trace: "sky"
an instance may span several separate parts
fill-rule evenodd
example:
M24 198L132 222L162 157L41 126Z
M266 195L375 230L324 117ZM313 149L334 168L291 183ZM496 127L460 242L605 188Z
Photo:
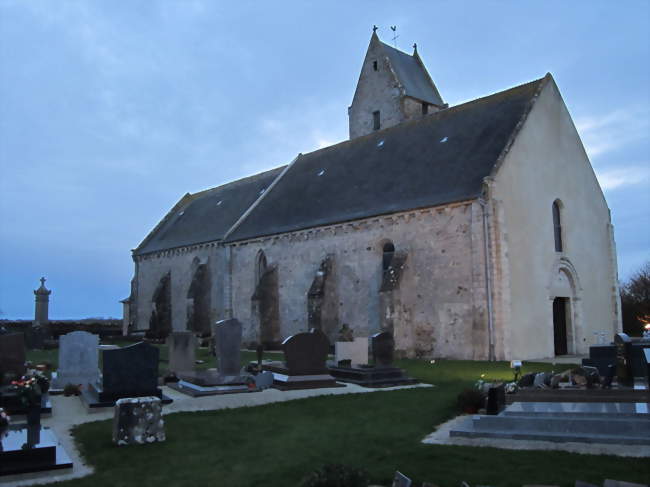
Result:
M347 112L374 24L383 41L393 44L390 26L397 25L397 47L410 53L414 41L444 100L451 105L487 95L552 73L575 122L611 209L618 252L619 277L624 281L650 257L650 1L381 1L304 1L251 2L146 0L32 1L0 0L0 319L31 319L38 279L44 275L51 290L50 318L121 317L121 299L127 297L134 268L130 253L185 192L192 193L290 162L295 156L348 138Z

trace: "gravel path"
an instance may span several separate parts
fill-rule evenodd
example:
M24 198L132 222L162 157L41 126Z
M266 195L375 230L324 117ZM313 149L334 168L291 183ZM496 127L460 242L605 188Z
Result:
M42 418L41 425L49 427L56 433L60 443L71 458L74 465L72 469L0 477L0 486L5 487L13 487L42 484L86 476L93 473L93 468L83 463L70 432L74 425L113 418L113 408L104 408L96 412L88 413L78 397L51 396L53 412L52 417ZM348 383L344 387L287 391L281 391L274 389L267 389L261 392L210 396L194 398L176 391L167 387L163 387L163 393L175 401L171 404L163 407L163 415L186 411L204 411L260 405L326 395L366 393L423 387L433 387L428 384L423 384L375 389L370 389Z

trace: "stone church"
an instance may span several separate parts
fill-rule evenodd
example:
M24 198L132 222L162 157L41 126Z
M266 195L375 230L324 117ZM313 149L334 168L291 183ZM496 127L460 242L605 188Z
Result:
M587 352L599 332L610 336L621 329L615 244L609 209L573 122L552 75L453 107L445 103L416 50L410 55L384 43L373 32L349 112L349 140L296 157L290 164L197 193L184 195L132 253L135 269L129 306L133 329L161 337L173 330L191 330L206 336L213 321L235 316L243 323L245 344L263 343L272 347L294 333L320 327L333 341L342 324L348 324L359 337L390 329L394 333L398 354L410 357L474 359L529 359Z

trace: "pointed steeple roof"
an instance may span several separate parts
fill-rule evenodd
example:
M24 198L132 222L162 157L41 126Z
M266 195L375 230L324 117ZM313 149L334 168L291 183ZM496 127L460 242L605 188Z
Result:
M402 86L406 96L412 97L425 102L443 107L445 104L437 89L418 54L417 48L414 48L414 54L410 55L393 47L381 41L377 39L389 61L399 82ZM373 38L377 34L373 32Z

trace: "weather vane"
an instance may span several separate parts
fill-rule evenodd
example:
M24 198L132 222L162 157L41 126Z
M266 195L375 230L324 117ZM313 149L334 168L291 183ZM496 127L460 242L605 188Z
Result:
M390 28L393 32L393 38L392 38L394 45L395 48L397 48L397 42L396 42L399 35L396 34L397 27L396 25L394 26L390 26Z

